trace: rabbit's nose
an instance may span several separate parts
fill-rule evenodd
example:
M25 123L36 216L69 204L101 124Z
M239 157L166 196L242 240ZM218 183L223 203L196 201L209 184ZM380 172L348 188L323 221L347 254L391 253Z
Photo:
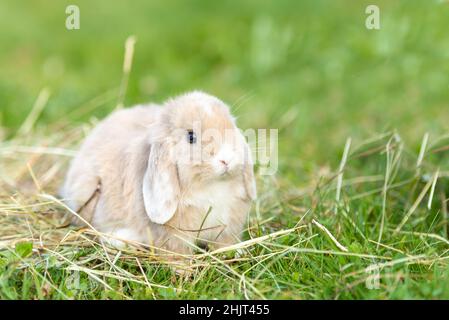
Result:
M224 166L228 167L229 162L226 160L220 160L218 161L224 165Z
M223 174L224 173L226 173L230 171L230 161L228 160L224 160L220 159L219 161L222 165Z

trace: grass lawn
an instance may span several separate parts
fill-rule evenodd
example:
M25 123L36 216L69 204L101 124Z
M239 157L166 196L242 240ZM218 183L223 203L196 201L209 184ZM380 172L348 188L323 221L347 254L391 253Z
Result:
M4 0L0 2L0 299L406 299L449 299L449 242L448 237L449 161L449 2L445 1L349 1L314 0L302 1L110 1L102 0L24 1ZM125 40L132 34L137 39L124 102L127 106L151 101L162 102L168 97L193 89L201 89L219 97L231 105L241 128L274 128L279 130L279 167L275 176L257 176L258 194L242 244L223 253L198 254L192 262L190 279L177 275L166 261L146 250L131 247L121 251L106 247L88 230L65 225L59 214L68 212L55 196L71 157L87 133L120 102L120 89L125 83L122 70ZM81 29L68 31L65 27L67 5L76 4L80 7ZM371 3L380 7L381 30L367 30L365 8Z

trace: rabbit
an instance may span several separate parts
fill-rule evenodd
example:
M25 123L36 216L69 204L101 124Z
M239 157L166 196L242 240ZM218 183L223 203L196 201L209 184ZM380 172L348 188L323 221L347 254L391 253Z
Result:
M253 160L249 146L225 103L213 96L200 91L193 91L168 100L161 106L155 104L141 105L116 111L94 128L71 163L61 190L61 195L69 208L77 213L83 219L74 219L74 223L88 223L103 234L110 235L109 243L120 248L130 241L149 245L161 252L183 254L193 254L196 246L203 248L219 248L238 243L245 226L252 203L257 197Z

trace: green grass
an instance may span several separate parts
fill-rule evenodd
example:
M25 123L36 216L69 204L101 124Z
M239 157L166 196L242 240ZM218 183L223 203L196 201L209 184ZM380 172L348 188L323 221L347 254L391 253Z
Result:
M3 1L0 6L0 299L163 299L262 298L285 299L449 299L449 245L448 234L449 164L448 160L449 130L449 43L446 36L449 25L449 4L444 1L376 1L381 10L381 30L373 31L365 29L365 7L373 1L166 1L162 4L148 1L119 2L101 1ZM120 252L102 246L88 230L75 230L58 218L66 209L43 194L55 194L64 175L71 153L96 122L114 109L118 101L125 39L130 35L138 37L125 101L126 105L152 101L158 102L189 89L203 89L232 104L241 128L279 128L279 172L273 177L258 176L259 197L243 240L255 239L235 255L235 251L210 255L199 255L192 261L192 278L178 277L165 261L145 250L134 248ZM51 94L36 122L32 121L28 134L19 131L43 87ZM65 9L68 4L78 4L81 11L81 30L65 30ZM373 273L366 270L375 265L379 265L379 288L370 289ZM345 154L344 147L350 137L351 143Z

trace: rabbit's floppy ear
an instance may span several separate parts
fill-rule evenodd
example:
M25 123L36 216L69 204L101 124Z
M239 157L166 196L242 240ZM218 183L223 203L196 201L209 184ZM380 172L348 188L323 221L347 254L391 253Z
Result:
M151 145L147 170L144 176L143 183L143 195L145 210L151 221L158 224L165 224L171 219L177 210L180 192L180 190L177 167L170 157L169 147L164 142L158 142Z

